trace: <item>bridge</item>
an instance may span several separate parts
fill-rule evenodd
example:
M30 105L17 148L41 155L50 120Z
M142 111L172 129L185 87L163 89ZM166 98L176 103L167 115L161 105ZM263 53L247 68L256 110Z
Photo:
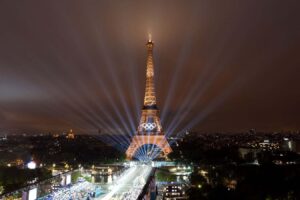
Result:
M110 191L102 197L96 198L100 200L119 199L128 200L141 198L141 196L146 196L147 194L145 187L145 186L149 181L150 175L153 174L154 168L148 165L137 165L129 168L115 181L111 187L111 191Z

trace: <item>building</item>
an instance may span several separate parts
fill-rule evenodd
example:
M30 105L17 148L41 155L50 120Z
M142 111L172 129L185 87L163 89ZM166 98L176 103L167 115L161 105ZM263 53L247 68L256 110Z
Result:
M140 160L152 160L159 155L162 155L162 157L166 157L172 150L169 145L162 128L159 116L159 110L156 103L155 87L154 82L154 73L153 50L154 44L150 38L146 45L148 54L147 58L146 79L146 84L144 100L144 104L142 110L142 114L138 128L135 135L132 139L132 141L126 152L127 159L131 159L136 158ZM152 145L151 149L146 147L143 151L138 152L139 149L146 145ZM159 150L157 153L157 148Z
M173 200L188 199L184 191L183 190L182 186L178 185L169 185L165 187L163 191L163 200Z
M68 139L74 139L75 138L75 134L74 134L72 129L70 129L70 130L66 137Z
M291 151L296 152L296 142L288 138L284 137L282 142L281 147L283 151Z

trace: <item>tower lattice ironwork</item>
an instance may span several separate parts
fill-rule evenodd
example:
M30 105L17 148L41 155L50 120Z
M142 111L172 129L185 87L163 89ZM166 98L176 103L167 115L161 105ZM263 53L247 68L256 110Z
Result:
M170 153L172 150L166 138L162 128L159 116L159 110L156 103L155 87L154 80L154 72L153 51L154 43L149 39L146 45L147 47L147 55L148 53L147 59L146 78L146 82L144 102L141 119L135 135L132 139L132 141L126 152L127 159L132 159L140 148L144 145L154 145L159 147L164 156ZM151 154L150 150L148 148L142 152L145 154Z

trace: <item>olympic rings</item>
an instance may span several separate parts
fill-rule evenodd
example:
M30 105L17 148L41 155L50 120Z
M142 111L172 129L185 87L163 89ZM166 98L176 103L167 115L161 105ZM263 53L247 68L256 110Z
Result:
M146 130L154 130L152 129L156 128L156 123L142 123L141 126Z

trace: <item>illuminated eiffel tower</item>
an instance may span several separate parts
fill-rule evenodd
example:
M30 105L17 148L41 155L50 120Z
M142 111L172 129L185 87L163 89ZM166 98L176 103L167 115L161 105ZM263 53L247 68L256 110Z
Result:
M146 84L144 101L144 105L142 109L142 114L139 125L137 129L136 134L132 139L132 141L126 152L127 159L131 159L134 157L138 157L136 154L138 149L142 148L145 145L152 145L156 147L159 147L161 151L163 156L165 157L172 151L166 138L162 128L159 116L159 110L156 104L156 99L154 83L154 73L153 54L153 50L154 44L150 38L146 44L148 55L147 59L146 80ZM147 154L143 156L149 156L154 155L152 151L156 148L146 148L140 151L144 154Z

